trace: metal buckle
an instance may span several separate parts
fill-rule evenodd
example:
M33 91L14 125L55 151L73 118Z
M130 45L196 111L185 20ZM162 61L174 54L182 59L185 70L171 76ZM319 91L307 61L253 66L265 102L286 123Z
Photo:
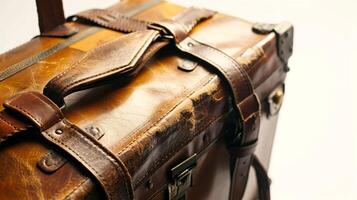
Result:
M194 154L194 155L190 157L176 166L171 169L170 172L171 182L168 186L168 188L169 200L186 200L186 193L187 189L191 187L193 182L192 171L192 170L197 164L197 154Z

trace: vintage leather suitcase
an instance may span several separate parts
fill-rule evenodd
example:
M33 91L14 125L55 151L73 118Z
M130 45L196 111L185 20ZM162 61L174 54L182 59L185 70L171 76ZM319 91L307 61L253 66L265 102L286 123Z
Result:
M199 8L186 8L167 2L155 0L131 0L123 1L105 10L95 9L80 13L65 21L60 0L37 0L41 35L22 45L0 56L0 101L2 105L0 115L0 199L212 199L255 199L269 199L269 179L265 171L268 167L279 109L284 95L284 80L288 70L287 62L292 52L293 27L288 23L274 24L251 23L238 18Z

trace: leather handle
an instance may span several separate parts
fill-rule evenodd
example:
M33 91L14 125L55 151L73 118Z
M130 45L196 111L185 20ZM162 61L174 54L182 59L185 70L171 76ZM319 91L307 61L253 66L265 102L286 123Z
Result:
M188 8L176 16L171 20L162 20L154 24L138 20L134 20L118 13L102 10L93 10L80 13L79 17L88 19L93 22L104 24L109 28L113 29L120 28L126 32L140 29L135 32L128 34L94 49L90 51L79 61L67 70L53 78L44 88L44 94L57 104L61 108L64 104L64 98L68 95L74 92L98 86L102 83L115 77L117 79L126 79L132 77L138 73L143 66L158 50L174 41L177 43L183 40L197 23L214 16L215 12L209 10L196 8ZM146 29L147 24L151 25ZM133 24L129 26L125 24Z
M111 42L105 44L87 52L85 56L67 70L58 75L48 82L44 89L44 94L48 97L60 107L64 106L64 98L74 92L98 86L115 77L117 80L130 78L136 75L147 61L161 48L169 43L164 40L153 42L160 36L158 31L152 30L146 30L144 31L138 31L123 36Z
M48 32L58 26L64 23L65 21L65 17L63 7L62 0L36 0L37 9L39 24L40 32L43 33Z

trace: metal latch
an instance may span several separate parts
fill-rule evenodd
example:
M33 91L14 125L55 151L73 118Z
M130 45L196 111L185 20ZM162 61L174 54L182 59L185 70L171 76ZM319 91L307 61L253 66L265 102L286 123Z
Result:
M270 116L272 116L278 113L282 105L284 94L284 84L281 84L273 90L269 95L268 97L269 111Z
M194 155L177 165L170 170L170 174L171 182L168 187L169 200L186 200L186 192L188 188L192 186L193 183L192 170L197 164L197 154L194 154Z

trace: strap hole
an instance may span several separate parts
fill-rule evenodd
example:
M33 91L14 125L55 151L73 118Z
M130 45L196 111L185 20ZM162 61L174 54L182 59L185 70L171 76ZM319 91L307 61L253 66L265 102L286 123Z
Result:
M191 42L190 42L188 43L187 44L188 47L193 47L195 45Z

